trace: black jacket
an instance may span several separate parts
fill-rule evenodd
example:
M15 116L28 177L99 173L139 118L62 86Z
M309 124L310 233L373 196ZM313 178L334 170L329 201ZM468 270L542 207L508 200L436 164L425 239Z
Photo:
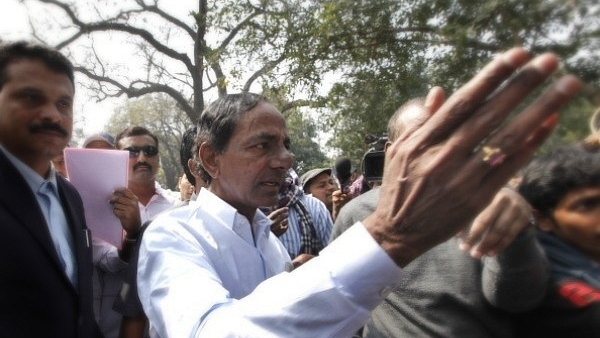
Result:
M91 235L86 226L81 198L73 186L63 178L57 176L57 184L62 204L73 238L78 270L78 290L72 285L62 268L43 215L34 195L25 180L4 154L0 152L0 275L0 337L72 337L85 338L101 336L94 318L92 303L92 254Z

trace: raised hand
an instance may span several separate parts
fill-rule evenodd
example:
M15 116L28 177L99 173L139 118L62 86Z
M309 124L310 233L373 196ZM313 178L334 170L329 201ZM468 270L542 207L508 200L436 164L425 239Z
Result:
M473 78L445 101L441 90L437 87L430 91L425 104L429 117L405 131L390 147L387 152L379 202L376 211L363 221L366 228L399 266L404 266L424 252L455 234L471 222L477 213L484 208L518 168L526 164L557 123L557 111L576 94L580 86L579 80L570 74L556 80L530 104L511 120L506 119L527 96L547 79L558 66L557 56L548 53L532 58L523 48L515 48L497 57Z

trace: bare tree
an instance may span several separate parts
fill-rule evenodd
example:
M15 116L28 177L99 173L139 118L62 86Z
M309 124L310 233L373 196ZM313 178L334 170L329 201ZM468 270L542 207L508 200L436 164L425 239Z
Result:
M190 124L185 114L180 110L172 99L163 93L153 93L140 98L130 100L126 103L117 109L117 113L112 115L106 126L106 131L114 135L116 135L124 129L134 125L140 125L145 127L153 133L159 140L159 150L161 161L162 173L160 172L157 180L170 189L177 190L177 180L183 169L180 163L179 152L181 142L183 134Z
M306 59L305 52L297 48L310 21L310 7L295 0L261 1L244 1L228 0L214 1L198 0L195 7L188 10L187 15L176 14L172 11L173 3L155 0L100 1L35 0L20 0L28 5L43 5L56 12L55 21L30 19L35 38L53 45L67 53L75 60L76 70L91 79L90 87L98 100L125 95L131 99L152 93L163 93L174 99L191 121L195 121L205 102L205 92L214 91L221 97L231 88L246 92L253 86L280 86L287 89L289 93L304 92L302 99L286 102L282 110L314 104L317 81L302 81L318 76L318 71L294 60L300 56ZM130 64L135 64L135 70L113 61L116 55ZM103 37L110 39L108 52L96 42ZM283 81L287 81L287 86L282 86Z

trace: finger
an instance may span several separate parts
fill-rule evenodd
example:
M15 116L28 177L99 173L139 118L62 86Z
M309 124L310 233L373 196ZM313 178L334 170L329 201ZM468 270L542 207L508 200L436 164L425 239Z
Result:
M481 148L461 164L465 172L481 174L479 179L472 174L471 181L479 186L477 193L481 203L491 199L493 193L503 186L513 174L530 160L535 151L550 134L557 122L557 111L576 94L581 84L579 80L573 76L568 75L561 78L552 85L520 114L500 129L487 141L485 146ZM497 150L499 157L491 162L491 157L486 159L485 147ZM446 155L437 161L448 161L457 156L452 157L449 151ZM457 182L462 178L456 177ZM481 170L482 166L485 170Z
M498 91L494 94L478 109L476 113L463 124L449 141L450 145L459 145L464 148L467 154L474 148L478 146L482 140L499 126L520 102L524 99L548 77L558 67L558 59L553 55L548 53L539 56L532 60ZM537 120L531 116L521 122L530 122L522 127L528 126L535 122L538 126L546 115L537 115ZM530 132L531 128L526 130Z
M484 255L495 255L509 245L523 228L528 225L532 212L531 208L525 199L516 192L507 188L503 188L496 196L490 205L484 211L498 214L489 230L483 236L473 248L471 251L472 256L477 257Z
M518 152L513 155L513 162L509 163L505 166L498 166L496 173L492 172L487 175L492 176L511 177L515 171L528 163L533 156L534 153L550 134L551 134L558 122L559 118L558 112L549 117L542 123L540 127L525 143Z
M501 251L512 242L525 225L528 224L528 216L524 213L517 211L513 212L515 213L507 212L500 214L483 235L475 244L470 251L471 257L479 258L484 255L493 256Z
M282 216L282 215L287 213L288 209L288 207L283 207L276 209L272 214L276 217L278 218Z
M476 76L450 96L438 110L418 132L424 138L423 143L428 145L436 144L445 139L460 125L477 112L477 108L481 106L492 93L520 67L524 65L530 58L529 53L522 48L515 48L498 56L482 69Z
M438 86L434 86L436 87L431 88L426 97L424 106L428 111L433 113L439 109L445 100L445 96L443 88Z
M268 216L268 218L272 220L272 221L276 221L278 218L282 208L279 208L271 212Z
M555 112L559 111L562 106L575 95L581 86L581 82L573 76L568 75L561 78L549 88L534 102L527 107L523 112L495 134L487 144L502 150L509 160L490 166L493 170L484 178L493 177L497 184L502 184L518 169L529 161L534 152L549 135L558 121L558 117ZM472 159L481 165L481 153L478 159Z
M440 86L436 86L429 91L424 104L423 108L420 113L417 117L411 118L410 123L405 123L405 129L399 137L404 141L407 137L412 137L415 131L422 127L427 121L440 107L443 103L445 99L445 95L443 90Z
M123 196L129 199L136 198L137 198L135 194L130 190L126 188L122 188L118 190L122 195Z
M464 232L464 236L462 237L460 246L461 250L467 252L471 251L472 247L476 244L480 242L486 232L491 231L500 215L500 214L504 213L505 201L495 198L490 205L481 212L474 220L470 228Z
M511 244L522 230L529 222L529 216L524 213L513 213L507 212L501 214L491 223L486 225L483 232L479 233L480 237L478 238L475 237L469 238L470 243L461 242L460 249L468 253L475 258L480 258L485 255L488 256L495 256Z

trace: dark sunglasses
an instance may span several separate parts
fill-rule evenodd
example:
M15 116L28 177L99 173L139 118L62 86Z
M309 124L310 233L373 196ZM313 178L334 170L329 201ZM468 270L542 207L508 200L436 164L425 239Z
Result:
M158 149L156 146L148 145L147 146L143 146L141 147L137 146L133 146L124 148L124 150L130 151L129 152L129 156L133 158L134 157L138 157L141 151L142 152L143 152L145 157L153 157L157 155L158 153Z

